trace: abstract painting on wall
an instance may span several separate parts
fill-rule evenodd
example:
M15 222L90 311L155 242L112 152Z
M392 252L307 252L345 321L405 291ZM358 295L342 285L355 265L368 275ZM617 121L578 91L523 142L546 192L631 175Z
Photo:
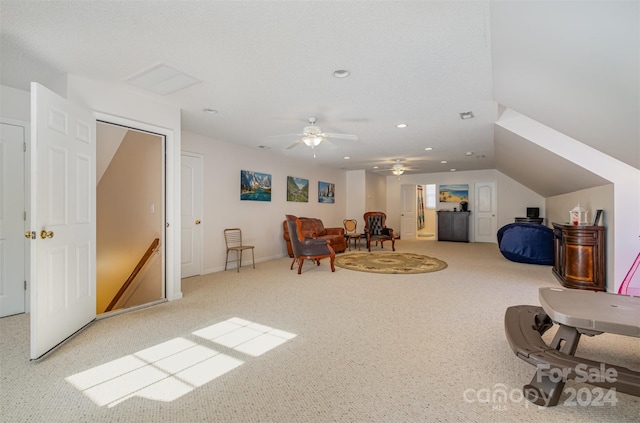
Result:
M263 201L271 201L271 175L252 171L241 170L241 193L240 200Z
M296 202L308 202L309 186L309 180L307 179L300 178L289 176L287 178L287 201Z
M335 184L326 182L318 181L318 203L335 203Z
M450 184L446 185L439 185L439 202L446 202L459 203L463 201L468 201L469 184Z

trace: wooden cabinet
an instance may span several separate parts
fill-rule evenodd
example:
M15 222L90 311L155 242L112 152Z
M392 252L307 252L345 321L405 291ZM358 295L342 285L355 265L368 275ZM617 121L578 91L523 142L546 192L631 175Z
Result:
M469 242L469 218L471 212L467 211L466 212L438 211L438 240L441 241Z
M606 291L605 254L605 228L601 226L577 226L553 223L554 239L554 256L555 261L552 272L564 287L600 291Z

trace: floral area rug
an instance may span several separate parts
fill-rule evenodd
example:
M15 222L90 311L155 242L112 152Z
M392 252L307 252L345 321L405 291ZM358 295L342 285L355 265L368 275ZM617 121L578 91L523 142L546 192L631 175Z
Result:
M412 274L433 272L445 269L447 267L447 263L441 260L423 255L408 253L388 253L363 253L345 254L336 256L335 265L346 269L366 272L390 274Z

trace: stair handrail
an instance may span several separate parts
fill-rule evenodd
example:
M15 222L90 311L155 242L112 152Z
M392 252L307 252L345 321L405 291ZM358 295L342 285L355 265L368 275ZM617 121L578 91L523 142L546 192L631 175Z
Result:
M151 244L137 264L130 275L121 287L114 297L105 310L106 313L112 310L120 299L124 294L146 263L151 257L155 250L158 246L160 241L159 238L155 238Z

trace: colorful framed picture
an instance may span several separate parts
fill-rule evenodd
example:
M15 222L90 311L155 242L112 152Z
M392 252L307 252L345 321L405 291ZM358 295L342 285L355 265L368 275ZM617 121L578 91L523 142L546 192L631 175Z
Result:
M309 186L309 180L307 179L300 178L289 176L287 178L287 201L296 202L308 202Z
M463 201L469 201L469 184L448 184L444 185L439 185L439 201L442 202L459 203Z
M271 201L271 175L252 171L241 170L241 191L240 198L241 200L260 201Z
M335 203L335 184L326 182L318 181L318 203Z

